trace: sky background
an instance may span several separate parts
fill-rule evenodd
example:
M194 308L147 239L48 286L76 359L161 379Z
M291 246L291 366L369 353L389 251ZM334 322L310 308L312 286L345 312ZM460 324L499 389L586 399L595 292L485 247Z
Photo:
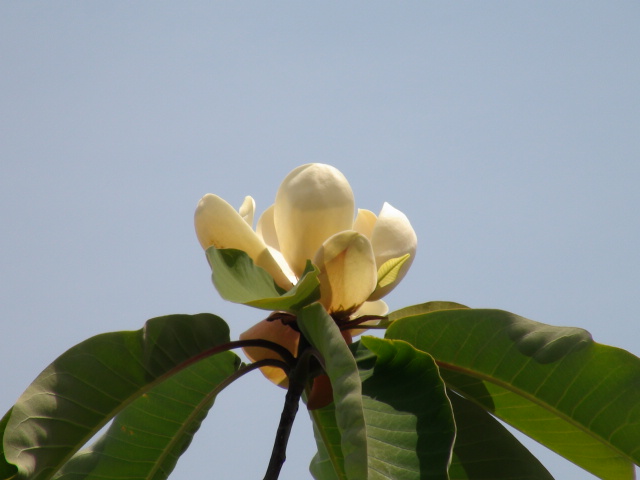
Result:
M378 211L385 200L408 215L417 233L420 245L410 273L386 300L393 309L430 300L450 300L476 307L498 307L548 324L586 327L597 341L639 353L640 326L635 304L640 297L640 192L640 5L637 1L441 2L193 2L5 2L0 3L0 306L0 361L4 363L0 407L6 411L30 382L51 360L73 345L101 332L139 329L147 318L172 313L214 312L229 321L233 338L265 316L263 312L221 301L211 284L209 268L193 231L193 210L202 194L214 192L238 207L248 193L261 211L272 203L279 183L292 168L307 162L331 163L350 180L359 207ZM263 476L285 393L256 374L245 376L223 392L171 478L245 479ZM281 479L309 478L308 465L315 448L306 411L299 412ZM594 478L536 444L527 443L558 479Z

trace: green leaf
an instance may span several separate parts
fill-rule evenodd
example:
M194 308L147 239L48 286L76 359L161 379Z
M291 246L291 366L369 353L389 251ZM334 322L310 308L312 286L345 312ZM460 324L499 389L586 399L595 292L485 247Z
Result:
M632 461L640 464L640 359L622 350L594 343L588 333L582 329L550 326L532 321L504 311L458 309L438 311L397 320L387 329L387 337L406 340L417 348L433 355L448 386L506 422L595 475L607 479L630 479L634 476Z
M416 451L410 447L396 456L397 445L393 437L400 429L405 440L409 438L414 445L418 443L419 435L437 437L451 432L452 423L444 422L444 415L428 420L434 415L428 410L439 411L433 407L440 401L444 411L451 409L444 403L441 394L431 386L443 384L439 378L429 378L433 372L433 361L429 355L414 349L415 357L398 355L403 361L385 364L374 354L358 342L357 359L363 385L363 398L371 458L372 454L378 459L387 458L396 465L401 465L397 460L406 456L405 465L420 464L426 466L432 463L424 458L440 449L440 465L449 452L441 446L451 445L451 437L438 442L434 451L426 447ZM449 471L449 479L456 480L488 479L497 480L552 480L551 476L541 463L498 421L483 409L452 391L448 392L457 426L452 462ZM311 463L310 470L314 478L324 480L340 480L345 479L340 446L340 435L335 423L334 404L311 412L318 451ZM406 396L425 399L423 403L417 402L402 411L402 424L396 420L388 422L390 429L377 438L371 438L376 432L371 427L371 421L380 423L384 418L377 418L376 411L385 408L394 409L380 396L380 392L370 380L372 371L381 385L388 386L388 395L393 402ZM400 476L396 471L389 478L429 478L425 467L425 473L419 470L413 475ZM372 453L372 449L381 438L388 446ZM397 342L388 342L388 348L396 348ZM380 370L384 365L387 375ZM371 342L370 338L364 337L365 342ZM376 406L377 402L382 402L382 406Z
M221 296L229 301L271 311L276 310L295 312L301 308L319 299L320 293L317 267L308 262L303 275L295 286L286 292L276 285L272 277L263 268L256 266L251 258L243 251L235 249L218 249L212 246L206 252L212 271L212 278L214 285Z
M0 479L4 480L8 480L14 477L18 470L16 466L7 462L4 452L3 442L0 442ZM0 421L0 439L4 436L5 429L13 409L10 409Z
M431 301L426 303L405 307L390 313L387 315L387 319L380 321L375 327L385 329L396 320L398 319L416 315L428 313L439 310L446 310L463 308L466 309L469 307L453 302L443 301Z
M371 478L416 479L447 479L447 472L455 434L455 427L450 403L436 365L432 357L404 342L385 340L365 336L359 343L377 357L375 363L368 370L362 369L365 416L369 441L369 469L377 474Z
M346 480L347 476L344 467L344 457L342 453L340 430L337 425L335 411L335 404L332 403L322 408L313 410L309 412L312 418L314 434L318 448L318 452L311 461L310 467L310 471L313 477L318 480Z
M390 321L394 321L406 317L429 313L440 310L463 309L468 309L469 307L454 302L442 301L431 301L426 303L405 307L387 314Z
M115 419L106 433L88 449L79 452L65 464L55 478L67 480L81 480L89 477L114 478L166 479L175 466L178 459L187 448L213 404L219 388L228 377L223 359L216 357L189 367L168 380L163 382L125 408Z
M402 266L410 257L410 253L408 253L400 257L389 259L381 265L377 272L377 288L382 288L394 282L395 281Z
M503 480L553 480L553 478L537 458L514 437L502 424L483 409L470 401L465 399L454 392L447 390L452 405L457 428L453 459L449 471L450 480L473 480L480 479Z
M332 384L334 395L336 424L341 436L341 449L344 459L344 471L348 480L364 480L368 479L367 468L367 442L362 400L362 387L356 362L337 325L320 304L316 303L303 308L298 314L298 326L311 345L317 349L324 358L324 366Z
M218 317L208 314L192 315L173 315L149 320L141 330L129 332L114 332L95 336L71 348L45 369L18 400L8 421L4 437L5 454L8 461L18 466L20 479L43 480L60 475L64 478L84 478L88 475L103 475L110 478L145 479L164 479L172 469L213 402L215 390L239 368L239 357L228 351L211 356L215 348L230 341L228 326ZM71 458L90 438L114 416L113 424L98 442L87 450Z
M368 443L368 466L370 479L412 480L417 479L447 479L447 471L455 433L452 410L436 365L431 356L414 348L406 342L385 340L372 337L365 337L357 344L356 357L362 382L364 410ZM341 456L340 436L332 413L335 406L331 405L312 413L319 451L312 461L310 469L316 479L342 479L340 466ZM338 474L332 466L336 462Z

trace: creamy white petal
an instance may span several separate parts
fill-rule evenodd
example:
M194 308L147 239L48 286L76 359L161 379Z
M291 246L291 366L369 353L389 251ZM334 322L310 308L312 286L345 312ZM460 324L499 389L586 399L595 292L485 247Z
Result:
M291 284L296 284L298 279L287 263L282 254L277 250L269 246L267 246L268 249L275 261L277 262L285 276L290 280Z
M395 281L387 286L377 289L368 300L375 300L381 298L392 290L400 281L404 277L415 257L417 245L417 237L407 217L401 212L385 202L376 222L372 232L371 241L375 256L376 264L378 268L385 262L390 259L397 258L409 253L410 257L402 266Z
M372 315L383 316L387 314L389 310L387 304L382 300L376 300L374 301L368 301L364 302L360 308L354 313L353 317L355 318L359 316L368 315Z
M304 269L307 259L311 259L324 241L332 235L352 228L355 207L353 193L348 182L342 173L334 167L323 164L307 164L294 169L282 182L276 196L274 215L274 222L281 251L294 272L300 277Z
M388 305L382 300L377 300L373 301L365 301L362 305L352 316L353 319L366 315L385 316L388 312ZM381 320L371 320L360 325L365 328L362 328L349 330L352 337L359 335L365 332L369 326L376 326Z
M264 211L260 217L257 224L256 229L257 234L260 236L267 245L278 250L280 250L274 222L274 205L272 205Z
M241 217L246 221L248 225L252 227L254 218L255 208L255 203L254 199L250 196L246 196L243 202L238 211Z
M212 194L207 194L199 202L194 215L194 222L197 236L200 243L205 250L211 246L218 248L232 248L245 251L253 260L255 264L265 269L274 279L278 285L288 290L292 287L291 283L279 266L264 243L234 208L221 198Z
M350 230L333 235L323 244L314 257L314 264L318 266L320 273L319 277L321 296L320 301L329 313L343 312L347 314L351 314L364 303L376 287L377 279L377 272L372 248L368 239L357 232Z
M358 209L358 213L354 222L353 230L357 231L365 236L370 240L372 236L373 229L377 220L377 217L372 211L364 209Z

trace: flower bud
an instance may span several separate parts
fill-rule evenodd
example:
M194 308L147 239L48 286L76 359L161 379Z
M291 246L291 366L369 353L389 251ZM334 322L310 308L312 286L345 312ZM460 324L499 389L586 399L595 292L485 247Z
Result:
M283 181L277 193L274 208L274 221L281 252L296 275L299 276L303 273L307 259L311 259L325 240L334 234L352 228L355 207L353 194L348 182L342 173L332 166L321 164L307 164L294 169Z

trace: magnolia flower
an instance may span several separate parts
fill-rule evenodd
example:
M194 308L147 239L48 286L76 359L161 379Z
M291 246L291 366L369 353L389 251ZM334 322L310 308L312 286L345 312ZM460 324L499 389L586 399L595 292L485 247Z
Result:
M260 216L255 232L252 227L256 204L251 197L246 197L238 212L219 196L207 194L200 201L195 213L195 229L202 247L231 248L245 251L257 265L266 270L281 289L290 290L304 272L307 260L311 260L319 269L320 302L335 319L346 320L363 315L384 315L389 310L381 298L392 290L405 275L415 255L417 240L414 230L403 213L385 202L378 216L368 210L359 209L354 220L355 206L353 192L344 175L332 166L314 163L300 166L288 174L277 191L275 203ZM260 338L278 342L295 354L299 335L279 322L262 321L240 336L241 340ZM247 355L254 361L276 355L264 349L246 349ZM262 370L273 382L282 383L286 381L284 374L278 369Z

